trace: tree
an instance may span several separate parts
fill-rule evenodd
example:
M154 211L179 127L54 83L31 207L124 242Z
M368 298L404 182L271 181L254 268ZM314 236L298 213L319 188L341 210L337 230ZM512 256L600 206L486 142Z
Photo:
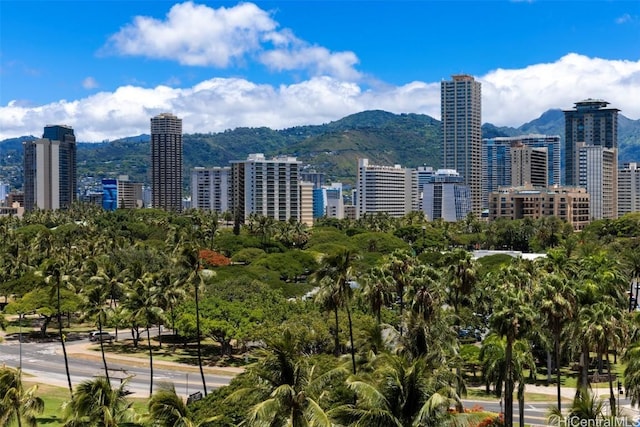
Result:
M153 349L151 344L150 331L151 326L161 318L162 310L157 304L157 288L155 284L157 277L154 273L146 273L134 283L132 288L126 294L125 308L127 311L130 321L135 325L144 325L147 333L147 340L149 355L150 379L150 397L153 393Z
M347 380L347 386L356 393L357 399L356 404L345 404L330 410L329 414L339 425L401 427L435 425L450 416L448 410L450 406L458 403L459 399L451 385L453 373L447 368L438 369L430 365L425 357L411 361L400 355L384 354L375 360L376 366L371 376L362 377L352 376Z
M192 417L186 405L181 397L177 395L173 384L163 383L159 388L151 397L148 404L149 414L149 419L155 427L197 427L205 424L213 420L214 418L196 422Z
M516 340L524 336L531 330L535 316L532 306L530 291L531 283L529 274L520 264L514 264L501 268L494 282L498 284L495 290L493 311L490 321L492 329L499 335L506 338L505 353L506 376L505 381L505 427L513 427L513 399L514 383L513 346Z
M396 296L399 306L399 327L398 327L401 337L403 334L403 318L405 302L405 292L410 283L412 271L415 265L415 258L413 257L406 251L396 250L391 255L388 262L385 266L389 271L393 279L396 289Z
M207 391L206 382L202 365L201 337L199 297L199 293L200 287L204 284L203 277L201 273L202 268L199 255L199 250L195 245L186 243L182 245L177 259L174 259L174 264L186 271L187 275L184 279L184 283L192 283L194 287L194 291L196 322L197 355L199 368L205 396L207 395ZM208 270L211 277L215 274L213 271Z
M574 288L569 280L562 276L554 274L547 274L542 279L538 288L538 292L537 299L541 322L551 334L553 338L553 349L555 362L557 390L557 407L561 413L561 394L560 367L561 363L560 354L560 343L561 335L567 322L571 321L575 314L576 298Z
M63 273L63 264L61 260L56 259L52 259L45 262L42 272L45 277L45 282L51 286L51 289L56 296L56 306L59 334L60 340L62 347L66 373L68 382L69 392L72 393L73 391L69 369L68 358L65 345L66 337L63 331L61 300L61 287L69 282L69 276Z
M381 267L373 267L364 278L364 284L362 296L367 302L376 318L378 324L381 324L381 312L383 307L391 303L391 290L392 282L390 277L385 269Z
M101 337L102 335L103 326L106 322L108 315L111 310L106 304L107 295L102 287L99 285L91 288L85 294L85 315L90 318L94 318L97 323L98 329ZM101 352L106 379L109 381L109 376L107 363L104 350L104 343L102 339L99 339ZM96 276L91 277L95 278Z
M245 422L249 426L331 427L332 423L320 404L319 400L323 390L328 382L337 375L344 375L344 371L339 369L320 375L315 366L310 366L306 357L298 356L299 351L291 333L286 329L280 338L276 338L269 341L266 348L262 353L260 362L249 370L249 374L254 380L255 386L241 389L233 393L228 399L233 402L243 399L254 399L258 402L250 409Z
M322 265L315 274L317 279L321 284L323 279L327 278L326 285L331 287L330 293L333 297L336 306L344 306L347 312L351 350L353 373L356 374L355 349L353 335L353 328L350 305L353 292L350 281L353 275L353 265L358 256L356 252L350 249L346 249L327 257L323 261Z
M125 387L128 381L123 381L118 388L113 388L108 380L102 376L94 379L81 382L74 391L71 400L64 407L65 427L83 427L87 426L104 427L116 427L135 426L136 414L132 407L132 403L126 399L127 393Z
M37 424L35 416L42 413L44 409L44 401L39 397L34 394L37 390L37 384L28 389L24 389L21 376L22 374L20 369L14 369L3 366L0 370L0 425L5 426L12 424L15 421L19 427L25 423L29 426L36 426Z

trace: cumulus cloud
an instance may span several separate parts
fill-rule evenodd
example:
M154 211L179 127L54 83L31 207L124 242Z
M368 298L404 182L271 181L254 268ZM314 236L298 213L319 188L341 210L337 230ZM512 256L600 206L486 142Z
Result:
M39 135L45 123L63 123L73 126L79 141L102 141L149 132L149 118L162 112L171 112L183 118L184 133L217 132L242 126L251 127L265 126L278 129L301 125L326 123L363 110L380 109L396 113L420 113L440 118L440 83L415 81L399 86L379 84L372 86L330 76L317 76L295 84L275 86L236 78L213 78L185 88L162 86L145 88L134 85L124 86L112 92L101 92L79 100L65 100L33 108L13 101L0 109L0 139L25 135ZM626 117L640 119L640 61L607 60L574 54L569 54L552 63L538 64L520 69L497 69L476 78L482 82L483 120L497 125L518 126L537 117L550 108L571 108L575 102L588 98L602 98L621 110Z
M244 3L229 8L221 7L217 9L191 2L186 2L172 6L164 20L141 16L112 36L100 52L107 54L116 54L173 60L183 65L194 66L208 66L220 68L241 65L249 58L257 60L273 70L307 70L313 75L329 75L343 79L355 79L360 75L353 67L359 62L354 52L332 52L321 46L317 46L299 39L288 29L278 29L279 25L271 16L270 12L261 9L253 3Z
M556 62L532 65L522 69L498 69L478 78L482 82L483 102L483 121L501 125L517 125L533 119L543 112L551 108L572 108L575 102L588 98L604 99L620 110L625 116L636 119L640 118L640 106L637 101L640 96L640 87L638 80L640 69L640 61L618 60L609 60L589 57L573 53L565 55Z
M83 88L88 89L94 89L100 86L98 84L94 77L88 76L90 77L86 77L82 82L82 84Z

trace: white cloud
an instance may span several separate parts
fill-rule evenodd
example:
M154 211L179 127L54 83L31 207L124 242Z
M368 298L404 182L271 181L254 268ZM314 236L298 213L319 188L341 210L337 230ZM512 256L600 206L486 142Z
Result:
M329 76L318 76L295 84L275 86L250 82L244 79L214 78L186 88L123 86L112 92L102 92L74 101L65 100L33 108L14 101L0 108L0 140L23 135L39 135L46 123L63 123L73 126L80 141L102 141L149 132L149 118L161 112L172 112L183 118L184 133L217 132L242 126L252 127L265 126L278 129L299 125L326 123L363 110L380 109L396 113L420 113L440 118L440 82L412 82L399 86L378 84L367 87L362 84ZM498 125L517 126L534 119L550 108L572 108L574 102L589 98L601 98L609 102L626 116L635 119L640 119L640 61L607 60L574 54L569 54L552 63L538 64L521 69L498 69L476 78L483 83L483 121Z
M272 70L307 70L313 75L325 74L344 79L357 79L359 74L353 67L359 62L354 52L332 52L323 47L314 45L299 39L288 29L278 30L279 24L273 20L270 13L251 3L242 3L233 7L216 9L186 1L172 7L164 20L140 16L111 37L101 52L106 53L174 60L183 65L194 66L210 66L220 68L241 65L248 59L256 58Z
M632 16L628 13L626 13L616 19L615 22L618 24L622 24L630 22L633 20Z
M84 79L82 83L83 88L88 89L94 89L100 86L98 84L94 77L89 76Z
M498 125L518 125L536 118L543 112L551 108L571 109L575 102L588 98L595 98L607 100L612 106L620 109L623 115L636 119L640 118L640 105L637 101L640 97L640 61L618 60L609 60L570 53L553 63L537 64L521 69L498 69L478 78L482 82L483 102L483 122L489 122Z

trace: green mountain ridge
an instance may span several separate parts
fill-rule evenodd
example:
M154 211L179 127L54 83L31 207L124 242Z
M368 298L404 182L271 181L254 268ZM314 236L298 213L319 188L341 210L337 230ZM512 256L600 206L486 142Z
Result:
M189 186L190 170L197 166L207 167L228 165L229 161L244 159L249 153L263 153L267 156L284 155L294 156L303 162L304 168L326 173L328 180L354 185L358 158L369 158L371 163L386 165L400 164L407 167L427 165L438 169L441 165L440 121L424 114L396 114L379 110L371 110L350 115L336 121L320 125L298 126L281 130L275 130L265 127L250 128L244 127L217 133L184 134L184 175L185 189ZM144 134L102 143L78 143L78 176L101 178L127 175L134 181L149 182L149 136ZM517 128L495 126L489 123L483 125L483 138L536 133L564 136L564 116L561 109L553 109L543 113L540 117ZM21 179L14 169L22 166L22 141L35 137L21 137L0 141L0 180L9 181L13 188L21 188ZM632 120L619 115L619 130L620 163L640 160L640 120ZM7 173L13 167L14 173Z

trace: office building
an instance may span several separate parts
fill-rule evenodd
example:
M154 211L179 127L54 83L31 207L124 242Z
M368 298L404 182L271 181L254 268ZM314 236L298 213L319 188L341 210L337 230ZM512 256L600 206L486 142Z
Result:
M570 223L575 231L581 230L589 224L591 219L590 210L590 196L584 188L574 188L555 186L544 189L530 186L519 187L505 187L493 192L489 196L489 219L494 220L500 218L504 218L513 220L527 218L536 219L553 216Z
M152 207L166 210L177 211L182 211L182 185L183 149L182 120L171 113L163 113L151 119L151 137Z
M617 219L617 150L601 146L587 145L584 143L578 143L576 149L576 156L579 167L578 186L585 188L590 195L590 213L592 219Z
M560 135L547 135L531 134L522 136L485 138L482 142L482 171L483 193L483 206L488 206L488 194L496 190L500 187L507 187L512 185L511 154L511 147L524 146L534 148L546 148L547 154L547 182L549 186L562 184L561 177Z
M215 167L209 168L197 167L192 170L191 177L191 204L192 208L206 210L221 213L230 211L231 198L232 194L231 179L231 167Z
M463 219L472 211L471 206L471 195L469 187L465 184L463 179L456 171L452 170L441 169L436 172L428 183L423 186L423 203L422 208L428 220L436 220L440 219L449 222L455 222Z
M531 185L534 187L548 187L547 177L548 165L547 148L538 148L526 146L522 144L515 145L517 146L512 146L510 151L511 157L511 185L516 187L520 186Z
M9 193L9 184L6 184L0 181L0 206L8 206L6 203L7 197Z
M313 207L314 202L313 198L314 184L311 182L299 181L300 207L300 212L297 220L301 223L306 225L310 227L313 226L314 220L314 216Z
M564 111L565 119L565 186L575 186L579 185L580 168L578 148L582 143L586 146L597 146L614 150L617 170L617 155L618 143L617 139L618 117L618 109L608 107L609 103L605 101L596 99L589 99L582 101L576 102L573 109Z
M27 211L38 209L64 209L70 207L77 197L76 168L76 140L73 129L69 126L63 125L49 125L44 128L43 138L23 142L24 154L23 162L24 172L24 206Z
M622 168L618 170L618 215L619 217L628 213L635 212L640 212L640 169L637 162L625 163Z
M403 168L399 165L391 166L384 166L370 165L368 159L358 159L357 190L355 197L356 215L358 219L367 214L387 213L392 217L402 217L410 212L419 210L417 176L416 171L408 168Z
M482 209L482 157L481 102L481 84L471 76L463 74L464 75L453 75L451 81L441 81L441 121L442 129L443 169L456 170L470 188L473 212L479 216Z
M302 209L301 202L300 172L301 162L294 157L282 156L267 160L262 152L248 155L246 160L231 161L232 199L231 208L237 221L245 222L251 214L256 214L269 217L281 221L285 221L292 218L301 222ZM310 209L312 217L312 194L310 194Z
M101 202L102 206L105 210L128 209L135 209L144 207L143 198L143 187L142 183L132 182L127 175L122 175L115 179L103 179L102 184L103 190L101 196Z
M593 219L617 219L617 194L618 146L617 137L618 109L608 107L608 102L595 99L588 99L583 101L575 103L574 109L564 111L565 117L565 179L567 186L584 186L591 196L591 214Z

